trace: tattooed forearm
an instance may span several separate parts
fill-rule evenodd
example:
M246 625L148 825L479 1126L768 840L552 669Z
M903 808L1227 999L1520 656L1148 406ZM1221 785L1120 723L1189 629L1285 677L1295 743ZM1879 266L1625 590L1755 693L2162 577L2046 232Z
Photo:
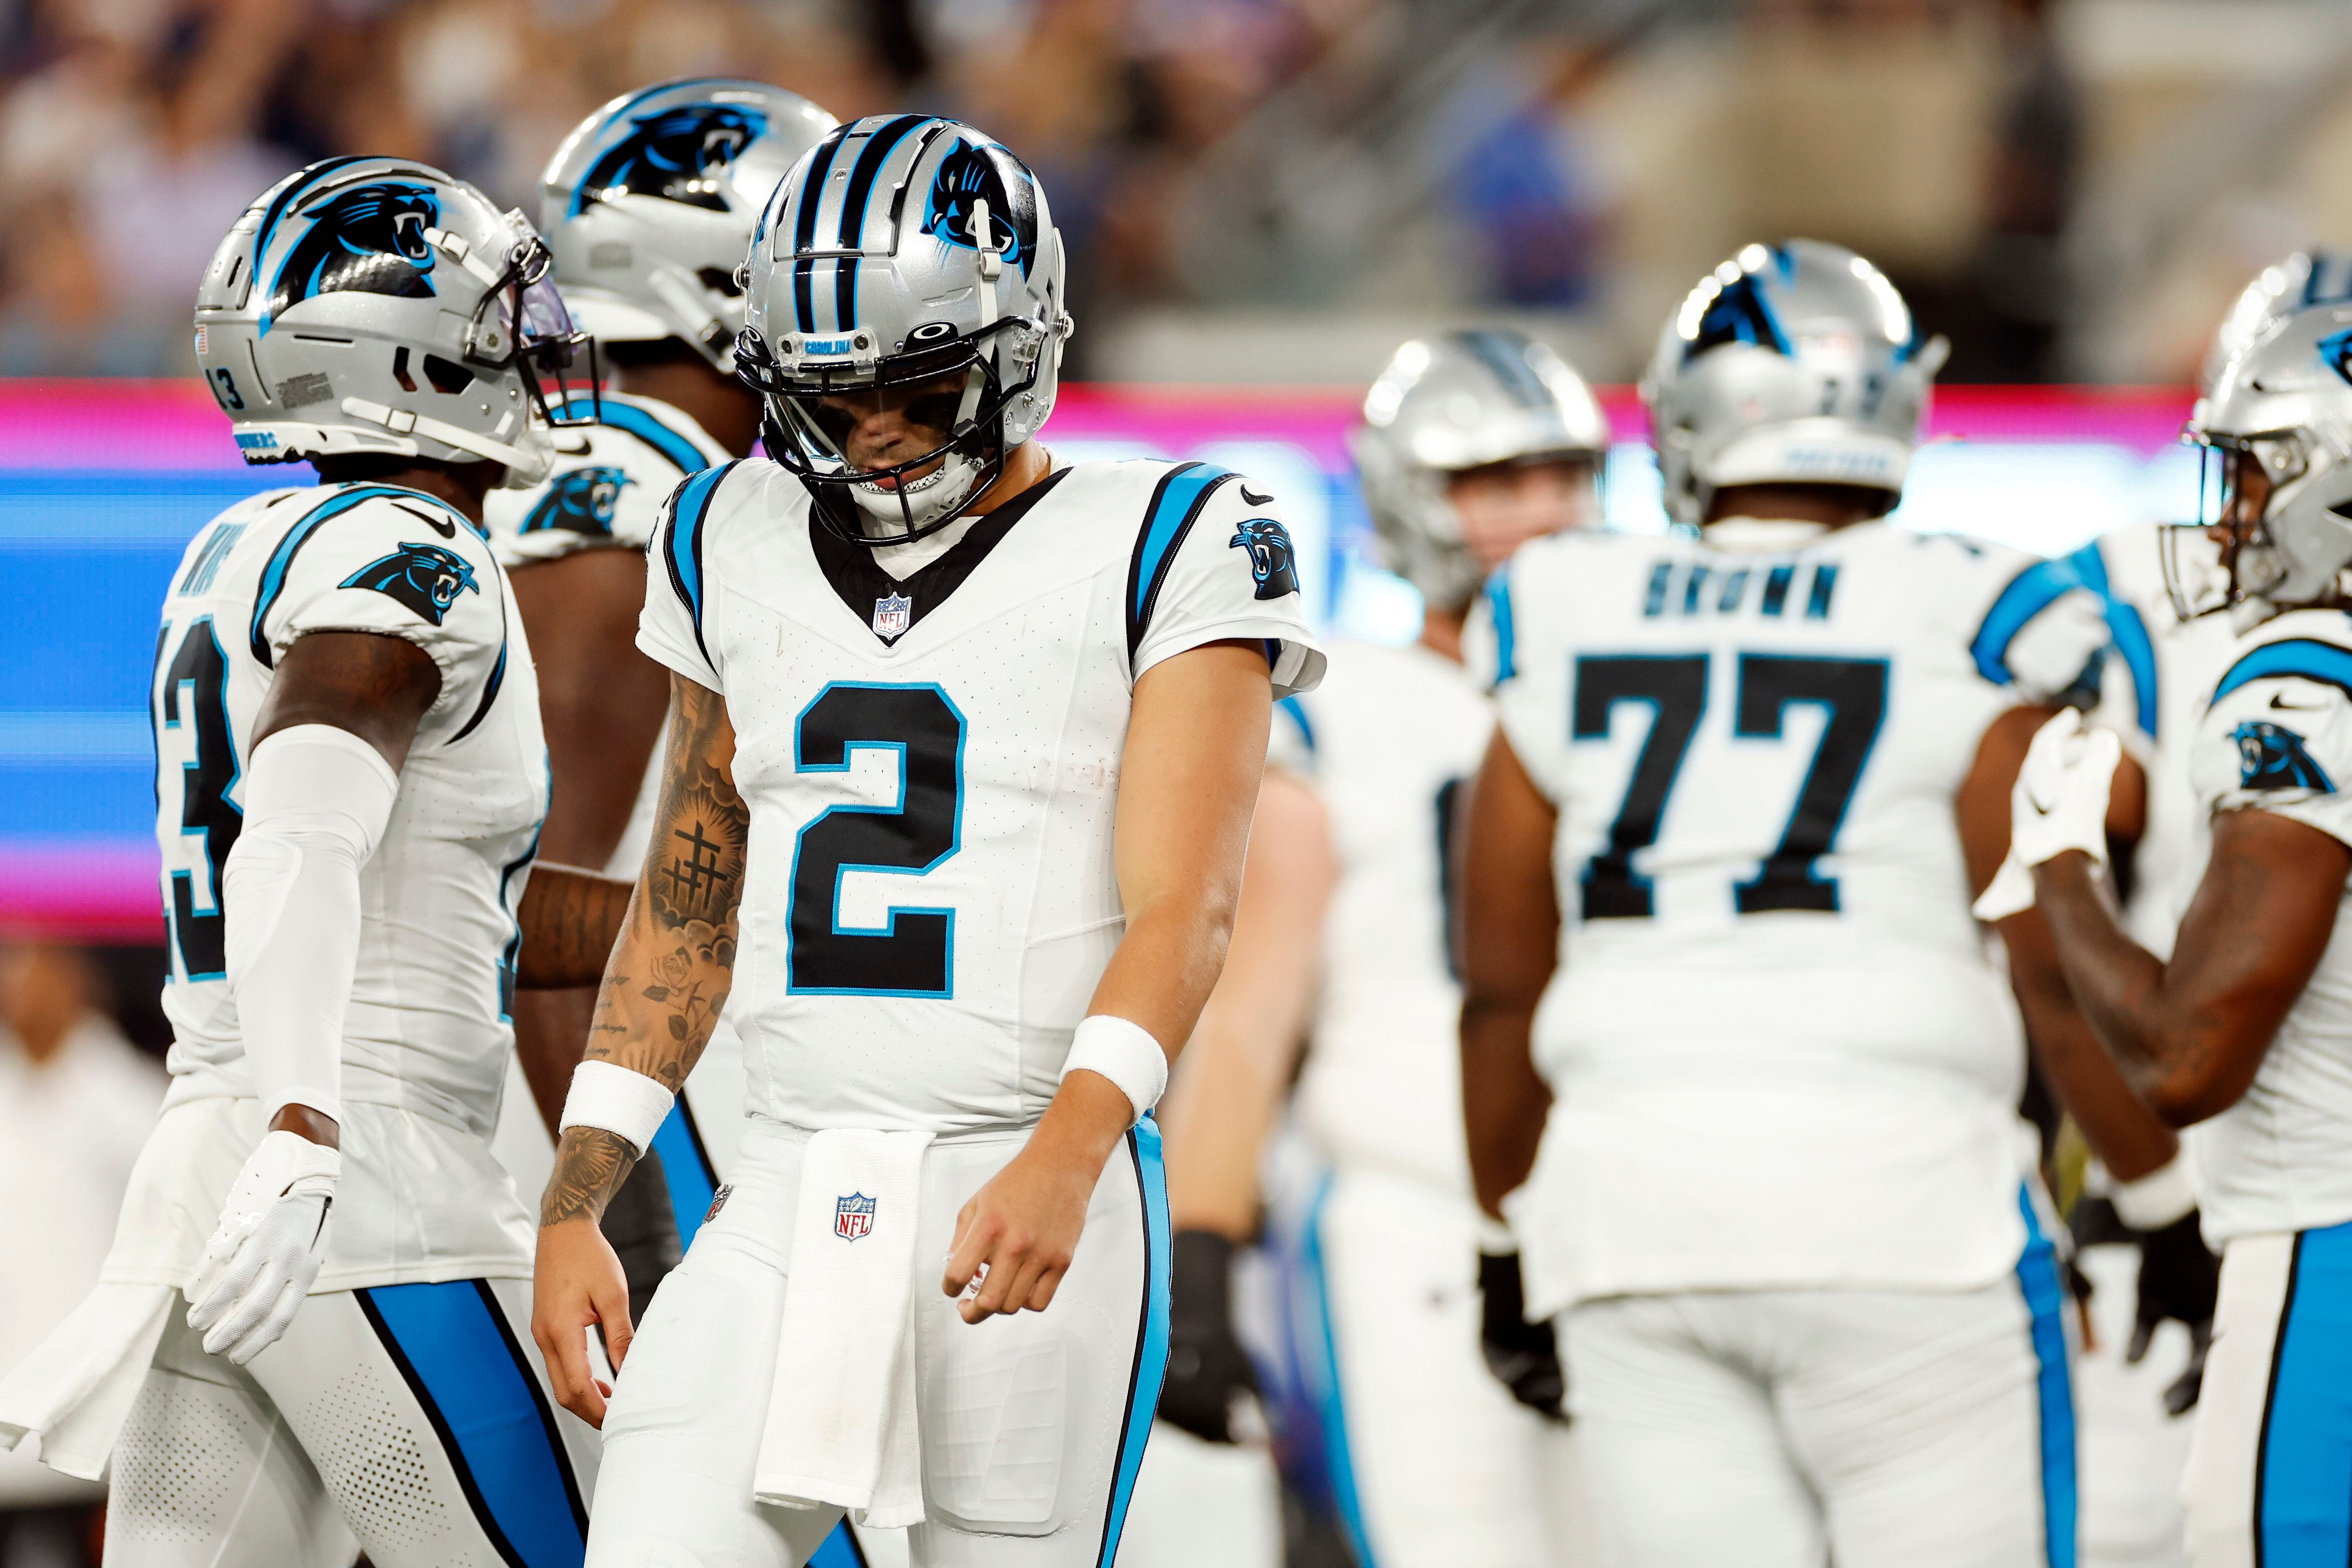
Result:
M735 737L722 697L679 678L652 840L622 931L604 974L586 1057L617 1063L678 1089L706 1044L731 984L748 846L749 812L731 777Z
M516 982L524 989L571 988L598 984L624 926L633 885L625 880L569 867L544 864L534 868L520 910L520 944Z
M557 1153L553 1171L542 1198L541 1223L543 1227L579 1218L599 1221L613 1194L618 1190L638 1157L627 1140L604 1129L577 1126L564 1131Z

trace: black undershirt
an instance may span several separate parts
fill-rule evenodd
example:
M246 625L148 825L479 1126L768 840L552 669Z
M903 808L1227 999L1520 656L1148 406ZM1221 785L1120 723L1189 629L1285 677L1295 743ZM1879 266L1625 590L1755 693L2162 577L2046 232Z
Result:
M974 520L969 531L951 547L903 581L891 576L877 563L872 548L842 539L821 522L813 510L808 523L813 553L838 597L871 631L877 602L896 594L911 599L908 629L950 595L1016 524L1069 470L1058 469L992 511ZM876 636L887 647L905 633L891 637Z

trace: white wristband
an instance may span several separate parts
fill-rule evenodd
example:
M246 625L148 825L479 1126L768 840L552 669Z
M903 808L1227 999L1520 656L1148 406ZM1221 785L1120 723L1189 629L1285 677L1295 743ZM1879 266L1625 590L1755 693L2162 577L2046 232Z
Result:
M2193 1169L2188 1155L2181 1153L2158 1170L2130 1182L2116 1182L2109 1197L2120 1220L2136 1231L2161 1230L2181 1219L2199 1205Z
M1099 1074L1118 1087L1132 1103L1137 1122L1154 1107L1167 1087L1170 1062L1166 1051L1150 1033L1129 1019L1108 1015L1087 1016L1076 1027L1061 1075L1063 1079L1081 1068Z
M605 1130L625 1139L641 1157L675 1103L675 1094L650 1077L604 1060L584 1060L576 1066L561 1120L560 1132L576 1125Z

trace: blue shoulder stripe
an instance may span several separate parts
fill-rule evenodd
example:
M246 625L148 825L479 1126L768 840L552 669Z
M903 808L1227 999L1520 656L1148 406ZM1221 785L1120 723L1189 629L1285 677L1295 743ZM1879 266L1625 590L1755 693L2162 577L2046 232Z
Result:
M1235 474L1220 467L1195 461L1176 465L1162 477L1151 498L1131 562L1128 596L1128 651L1131 662L1143 639L1159 592L1171 562L1211 495Z
M266 620L283 591L286 578L296 557L324 523L370 500L388 498L407 501L423 501L439 509L472 532L473 524L446 504L420 491L387 485L355 485L317 505L283 536L265 564L249 627L250 653L265 668L274 668L274 657L265 632Z
M484 691L473 714L448 743L453 744L464 739L481 724L501 689L508 664L509 644L503 639L492 671L486 683Z
M2049 605L2068 592L2085 586L2075 556L2041 561L2024 569L2005 586L1991 606L1970 644L1970 652L1979 675L1995 685L2007 686L2015 679L2005 659L2015 637Z
M696 474L710 465L710 459L683 433L674 429L643 408L606 399L601 400L601 423L632 436L652 448L686 475ZM593 401L588 394L577 395L562 406L567 416L575 409Z
M700 471L684 482L672 499L670 522L665 541L665 556L673 589L691 617L698 647L708 661L709 652L703 635L704 579L702 570L702 529L712 496L740 459Z
M836 248L846 251L858 249L867 206L878 171L892 151L906 135L932 118L924 114L902 115L873 132L855 163L843 196ZM850 332L855 327L856 289L858 262L854 258L845 258L835 261L836 332Z
M1508 568L1507 564L1496 569L1489 577L1484 588L1494 626L1496 646L1495 684L1498 686L1516 676L1516 646L1514 616L1508 581Z
M2293 638L2267 644L2253 649L2236 661L2222 677L2210 700L2217 702L2246 684L2264 678L2293 677L2335 685L2352 696L2352 651L2336 645L2310 638Z
M2100 595L2114 649L2123 659L2133 681L2137 724L2150 740L2156 739L2158 722L2158 672L2152 637L2137 607L2115 596L2099 543L2093 542L2065 559L2074 563L2084 585Z

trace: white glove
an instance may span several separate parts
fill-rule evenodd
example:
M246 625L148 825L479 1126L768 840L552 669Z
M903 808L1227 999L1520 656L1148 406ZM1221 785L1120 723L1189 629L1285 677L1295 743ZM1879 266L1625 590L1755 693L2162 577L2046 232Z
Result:
M2079 711L2066 708L2051 719L2033 737L2012 791L2011 842L2000 871L1972 908L1979 921L1996 921L2032 907L2036 898L2030 868L2069 850L2081 850L2103 867L2106 860L2105 820L2114 773L2121 756L2120 739L2110 730L2084 727Z
M206 1244L188 1318L190 1327L204 1333L203 1349L243 1366L284 1334L320 1269L327 1249L329 1219L341 1166L340 1152L286 1131L268 1131L242 1168L228 1196L218 1226Z

